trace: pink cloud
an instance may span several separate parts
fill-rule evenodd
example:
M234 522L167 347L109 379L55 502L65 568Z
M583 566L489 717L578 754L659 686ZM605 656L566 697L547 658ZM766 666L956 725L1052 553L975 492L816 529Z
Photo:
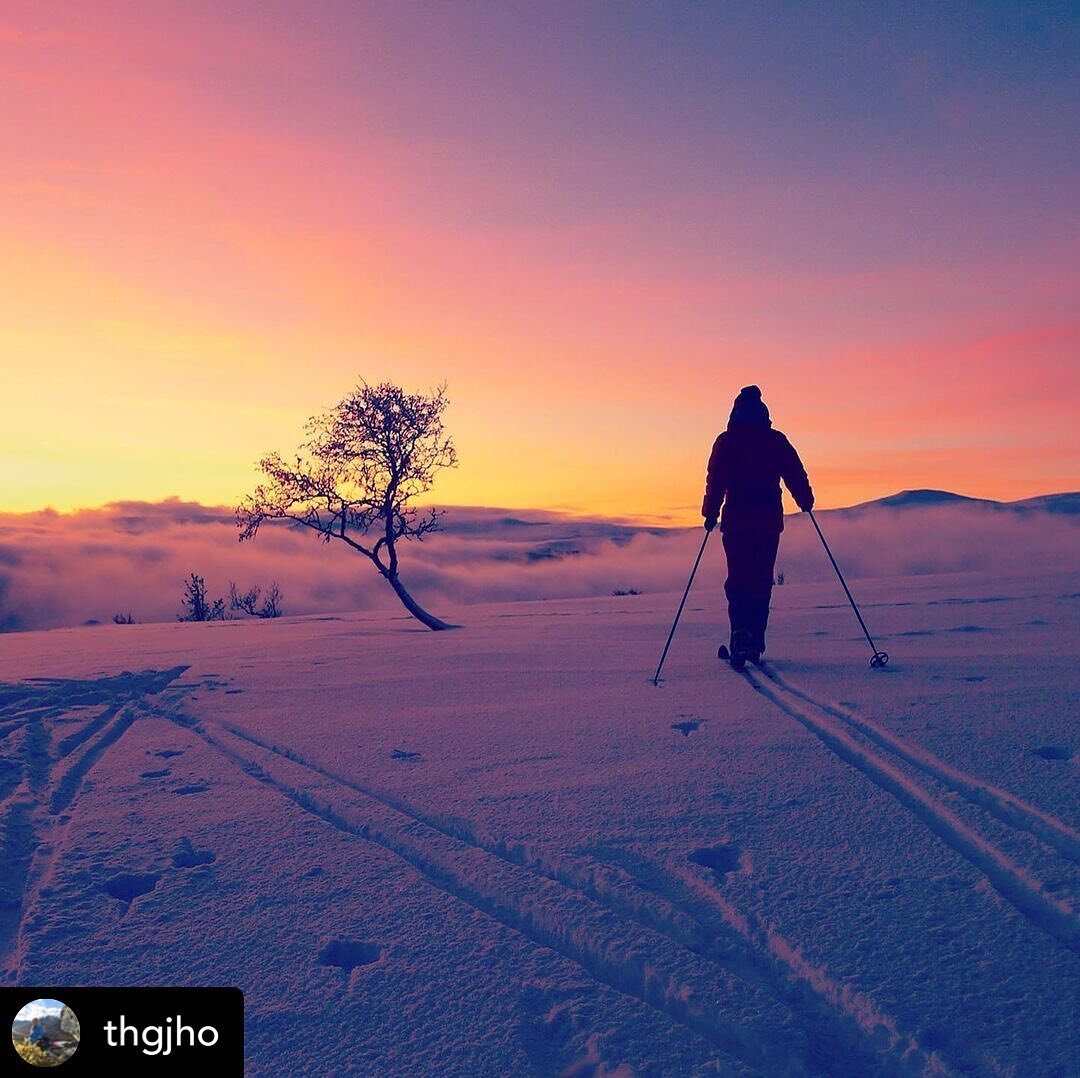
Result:
M173 620L179 612L183 583L191 570L200 573L212 595L227 595L230 579L243 588L277 582L283 589L285 614L324 613L352 609L401 610L391 592L363 558L290 527L266 527L254 543L238 544L231 510L172 499L161 503L126 502L68 514L52 512L0 515L0 628L10 631L110 620L115 613L130 613L140 622ZM617 589L670 593L681 589L701 536L700 529L647 529L619 521L494 510L450 509L446 530L403 550L402 571L408 586L431 610L478 602L609 595ZM1012 511L975 505L826 512L820 518L839 561L851 578L1075 564L1080 525L1075 515ZM790 583L830 579L831 571L805 518L789 517L778 562ZM718 543L703 570L703 581L718 587L725 573Z

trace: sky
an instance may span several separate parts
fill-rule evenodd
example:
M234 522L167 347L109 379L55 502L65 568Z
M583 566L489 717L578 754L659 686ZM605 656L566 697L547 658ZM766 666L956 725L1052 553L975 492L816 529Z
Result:
M50 1015L58 1015L63 1009L64 1004L60 1001L52 999L42 998L27 1004L21 1009L15 1017L15 1021L32 1020Z
M377 0L97 3L0 0L0 403L0 511L71 510L124 499L183 499L231 506L254 485L259 457L298 444L306 418L336 403L363 377L423 391L445 381L460 467L439 477L432 496L444 504L532 507L686 524L698 519L706 459L740 386L755 383L803 458L822 506L845 505L920 486L1003 500L1080 487L1080 119L1080 10L1072 3L420 3Z

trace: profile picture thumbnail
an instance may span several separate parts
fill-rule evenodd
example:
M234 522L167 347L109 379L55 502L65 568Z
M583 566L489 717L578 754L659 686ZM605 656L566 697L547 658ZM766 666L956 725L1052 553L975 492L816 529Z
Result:
M24 1061L38 1067L54 1067L63 1064L77 1051L81 1035L80 1024L74 1012L59 1000L39 998L23 1006L15 1016L12 1026L12 1041L16 1051Z

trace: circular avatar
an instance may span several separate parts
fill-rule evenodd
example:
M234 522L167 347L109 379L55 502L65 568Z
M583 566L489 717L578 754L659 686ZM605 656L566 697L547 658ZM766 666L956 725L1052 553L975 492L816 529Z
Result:
M67 1061L77 1050L81 1034L79 1021L73 1011L59 1000L39 998L23 1006L16 1015L12 1025L12 1041L16 1051L24 1061L38 1067L56 1067Z

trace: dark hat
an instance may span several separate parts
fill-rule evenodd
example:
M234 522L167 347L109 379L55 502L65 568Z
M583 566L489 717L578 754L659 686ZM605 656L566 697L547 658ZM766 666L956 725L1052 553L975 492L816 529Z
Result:
M772 426L768 410L761 398L761 391L758 386L752 385L743 388L736 398L729 419L729 426L733 424L752 424L766 426Z

